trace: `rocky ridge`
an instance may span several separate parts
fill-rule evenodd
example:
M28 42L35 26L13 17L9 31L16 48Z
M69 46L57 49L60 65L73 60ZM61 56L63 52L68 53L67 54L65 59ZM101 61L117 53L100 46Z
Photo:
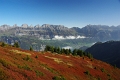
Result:
M30 25L29 27L27 24L22 24L21 26L13 25L15 26L4 25L0 26L0 33L3 34L7 34L3 32L5 32L8 31L6 32L10 34L8 35L17 36L32 36L36 37L40 39L52 39L50 40L54 39L52 40L57 39L72 39L87 38L91 38L102 41L111 40L119 40L120 38L120 26L115 26L99 25L88 25L82 28L76 27L69 28L62 25L57 25L43 24L42 26L38 25L34 26Z

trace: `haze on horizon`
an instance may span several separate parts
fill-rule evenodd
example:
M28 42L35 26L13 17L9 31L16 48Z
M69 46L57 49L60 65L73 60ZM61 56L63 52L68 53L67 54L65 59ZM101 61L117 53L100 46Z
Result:
M34 25L41 24L39 25L46 24L63 25L67 27L83 27L89 24L96 25L100 25L98 24L105 25L110 25L108 26L116 25L114 26L120 25L120 0L0 0L0 25L7 24L12 26L12 25L16 24L19 26L20 26L25 23L29 25Z

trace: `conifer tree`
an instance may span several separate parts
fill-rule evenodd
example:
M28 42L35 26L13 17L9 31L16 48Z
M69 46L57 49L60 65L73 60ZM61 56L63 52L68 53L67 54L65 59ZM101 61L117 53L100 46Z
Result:
M57 53L60 54L60 47L57 48Z
M83 54L83 51L78 49L77 51L77 55L81 56L82 58Z
M71 49L69 49L69 53L71 54Z
M30 51L33 51L33 49L30 45Z
M50 50L53 54L54 51L54 47L52 46L50 46Z
M69 55L69 50L67 49L65 49L65 54Z
M57 52L57 47L54 47L54 52Z
M77 49L74 49L72 55L77 55Z
M14 47L19 48L20 47L18 42L15 42L14 45Z
M46 45L45 50L46 51L50 51L50 46Z
M3 41L1 45L3 47L6 45Z

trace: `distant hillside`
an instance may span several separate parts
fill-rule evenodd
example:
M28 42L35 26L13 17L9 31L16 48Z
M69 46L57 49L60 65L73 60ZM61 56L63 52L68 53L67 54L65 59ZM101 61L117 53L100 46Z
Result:
M120 48L119 50L120 46L120 41L109 41L102 43L103 42L99 42L95 44L86 50L86 52L90 52L94 57L94 58L104 61L113 65L115 65L120 68Z
M49 52L36 52L32 51L24 50L6 45L5 44L1 44L2 47L0 47L0 80L112 80L120 80L120 69L119 69L101 61L94 59L90 59L86 57L82 57L69 55L53 53Z

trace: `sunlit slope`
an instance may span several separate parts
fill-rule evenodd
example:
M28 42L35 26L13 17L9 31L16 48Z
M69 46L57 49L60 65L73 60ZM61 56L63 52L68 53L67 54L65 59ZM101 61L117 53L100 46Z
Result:
M59 54L48 52L38 52L23 50L9 46L4 46L6 47L0 47L0 80L106 80L110 79L115 80L120 80L120 69L119 69L101 61L94 59L90 59L86 57L73 56L71 55Z

